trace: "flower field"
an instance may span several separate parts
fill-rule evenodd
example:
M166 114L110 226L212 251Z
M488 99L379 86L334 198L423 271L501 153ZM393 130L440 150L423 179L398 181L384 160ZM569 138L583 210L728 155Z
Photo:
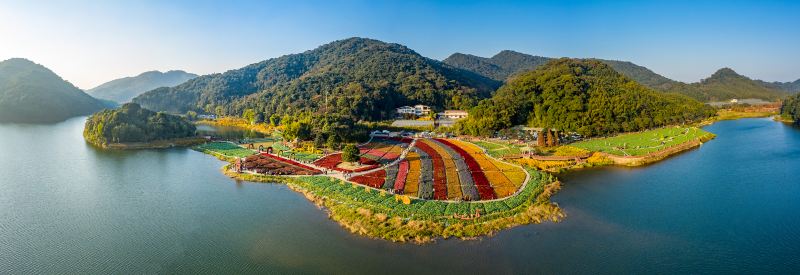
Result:
M380 170L357 176L351 179L356 183L428 200L444 200L459 201L491 200L511 196L521 188L527 178L527 174L520 167L497 160L485 154L481 148L472 143L451 139L424 139L418 139L413 147L407 154L405 160ZM389 142L380 142L383 144L367 144L361 148L362 156L377 155L384 157L397 148L403 148ZM318 162L317 165L324 164L330 166L338 161L334 159L326 163ZM400 157L401 149L395 153Z
M243 169L250 171L263 174L280 175L314 175L322 173L317 170L290 160L267 154L258 154L246 157L243 164Z

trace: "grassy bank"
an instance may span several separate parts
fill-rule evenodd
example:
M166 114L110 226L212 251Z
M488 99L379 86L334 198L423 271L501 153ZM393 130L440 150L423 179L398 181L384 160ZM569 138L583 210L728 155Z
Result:
M717 116L711 118L716 121L727 120L733 120L747 118L760 118L769 117L777 114L777 112L770 112L766 111L762 112L743 111L725 110L721 110L717 112Z
M617 136L605 138L597 138L574 143L571 146L595 152L602 152L619 156L642 156L654 153L695 140L707 140L713 138L713 134L696 127L667 127L657 129L633 133L622 134Z
M549 201L550 196L560 188L560 182L551 175L533 170L529 170L533 179L517 195L501 200L477 202L449 202L429 200L409 200L408 197L393 195L325 176L282 177L235 173L223 168L225 174L236 179L255 182L284 183L294 190L299 192L320 207L327 210L331 219L336 221L353 233L365 236L399 242L427 243L437 238L451 238L471 239L492 234L502 229L524 224L537 223L547 220L557 221L564 217L563 212L554 204Z
M164 140L160 140L149 142L125 143L98 144L90 143L96 146L107 149L124 150L149 149L159 149L177 147L185 147L192 146L206 142L205 138L195 137L191 137L189 138L183 138Z

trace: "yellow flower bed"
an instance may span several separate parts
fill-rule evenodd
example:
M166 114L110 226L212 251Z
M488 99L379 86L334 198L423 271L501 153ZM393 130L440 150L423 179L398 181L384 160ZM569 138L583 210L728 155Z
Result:
M457 169L453 160L453 157L448 154L443 148L436 143L432 142L428 140L421 140L426 144L432 147L442 158L445 166L445 170L447 189L447 196L448 200L455 200L461 198L462 194L460 184L461 184L458 176Z
M515 161L520 164L536 168L540 170L550 170L564 168L574 165L574 161L542 161L531 159L524 158L522 159L516 159Z
M499 198L506 197L514 193L519 186L521 186L521 182L517 185L511 182L508 177L504 174L504 170L512 170L513 166L505 164L487 157L480 147L471 143L455 140L449 140L453 143L462 148L472 156L476 160L486 176L490 184Z
M421 165L420 156L416 152L410 151L407 155L406 159L409 161L409 171L406 178L404 189L404 194L415 196L417 196L418 192L420 175L421 175Z

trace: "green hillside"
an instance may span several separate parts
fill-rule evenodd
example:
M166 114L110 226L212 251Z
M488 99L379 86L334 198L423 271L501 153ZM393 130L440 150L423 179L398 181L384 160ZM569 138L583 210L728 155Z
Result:
M86 91L89 94L97 98L109 100L121 103L129 102L135 97L145 92L161 87L172 87L187 81L198 76L197 75L178 70L168 71L169 72L152 71L146 72L133 77L127 77L113 80Z
M71 84L65 81L53 72L41 65L32 62L26 59L15 58L0 62L0 122L44 123L62 121L71 117L90 114L103 108L106 104L90 96Z
M178 116L147 110L134 103L128 103L117 109L107 109L94 114L87 119L83 134L85 139L94 145L103 146L112 143L147 142L194 136L196 129L194 125L183 118Z
M697 88L703 95L703 99L707 101L716 101L732 99L755 98L771 101L776 101L786 96L786 93L777 89L768 88L749 78L738 74L730 68L722 68L709 77L691 85Z
M593 136L635 131L667 125L695 121L714 115L713 109L697 101L682 95L659 93L636 82L615 71L611 66L596 60L564 59L554 60L535 70L517 75L508 80L491 99L482 101L478 106L470 110L470 117L459 125L462 131L469 134L488 135L498 130L522 124L577 132L585 136Z
M792 91L800 89L800 79L796 87L794 83L767 83L753 80L739 75L729 69L723 69L721 74L717 74L699 83L688 84L670 79L658 74L647 68L630 62L624 61L597 59L591 59L599 61L608 65L618 72L643 85L658 91L683 94L703 102L727 100L735 98L757 98L767 100L776 100L785 95L780 90ZM453 54L442 62L452 66L475 72L497 80L504 81L515 74L535 69L551 58L530 55L506 50L491 58L486 58L459 53Z
M356 120L378 120L394 117L394 108L405 105L426 104L438 109L451 108L464 108L473 105L477 100L489 97L501 83L472 72L455 68L438 61L426 58L402 45L361 38L351 38L330 43L309 51L267 60L223 73L198 77L172 88L159 88L136 97L133 101L153 110L176 112L194 111L239 116L247 109L252 109L261 117L268 117L272 115L293 114L305 111L346 116Z

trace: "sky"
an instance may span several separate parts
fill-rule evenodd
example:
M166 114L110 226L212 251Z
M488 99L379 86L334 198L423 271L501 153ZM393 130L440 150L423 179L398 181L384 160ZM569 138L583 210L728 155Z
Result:
M800 78L800 1L380 1L166 1L132 0L98 1L76 0L64 1L0 0L0 60L16 57L26 58L45 66L80 88L87 89L117 78L137 75L145 71L178 69L199 74L217 73L287 54L302 52L332 41L353 37L365 37L405 45L426 57L441 60L456 52L489 57L504 49L551 57L589 57L630 61L670 78L686 82L696 82L723 67L729 67L748 77L770 81L793 81Z

